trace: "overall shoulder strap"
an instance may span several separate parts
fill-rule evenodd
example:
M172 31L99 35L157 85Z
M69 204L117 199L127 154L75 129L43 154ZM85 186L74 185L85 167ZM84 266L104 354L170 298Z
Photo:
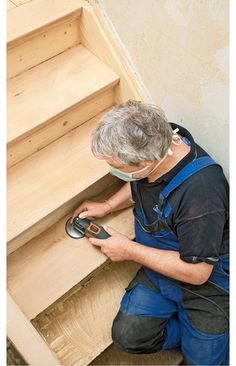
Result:
M203 156L192 161L188 164L178 173L174 177L161 192L159 197L161 202L162 202L168 197L170 193L183 183L186 180L194 174L199 171L211 165L218 165L211 157L207 156Z

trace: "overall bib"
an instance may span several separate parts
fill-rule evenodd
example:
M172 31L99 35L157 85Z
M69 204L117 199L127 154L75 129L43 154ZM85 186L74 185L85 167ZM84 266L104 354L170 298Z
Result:
M145 281L139 282L138 278L131 281L121 302L119 316L127 316L126 321L139 317L151 322L158 319L166 320L161 331L162 342L156 347L151 348L146 352L139 348L127 351L135 353L151 353L161 349L168 349L180 347L184 356L189 364L204 365L215 365L228 364L228 316L226 308L219 299L227 299L227 294L229 290L229 255L226 254L215 260L215 264L211 276L205 284L197 286L166 277L146 267L141 267L142 277L147 276L151 285L145 287ZM168 201L169 195L186 180L198 171L216 163L209 156L203 156L192 161L179 171L160 193L158 201L154 209L158 218L154 223L150 223L144 212L138 190L138 181L132 182L132 188L135 204L134 210L136 241L147 246L163 250L179 251L180 246L177 237L167 223L167 219L173 209ZM213 296L208 296L211 292ZM157 342L157 337L153 342Z

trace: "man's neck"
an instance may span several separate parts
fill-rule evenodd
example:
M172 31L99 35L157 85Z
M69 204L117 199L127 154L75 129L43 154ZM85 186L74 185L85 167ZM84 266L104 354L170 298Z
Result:
M173 155L169 155L163 162L160 166L156 167L158 168L152 172L147 178L149 183L151 183L155 181L162 176L167 173L173 168L190 152L191 148L191 147L184 143L180 144L181 145L176 145L172 143L171 148L172 152L173 150Z

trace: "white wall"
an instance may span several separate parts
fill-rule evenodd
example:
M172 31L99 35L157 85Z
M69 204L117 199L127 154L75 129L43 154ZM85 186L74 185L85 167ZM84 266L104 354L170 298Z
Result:
M228 141L229 127L228 98L228 0L97 0L99 6L112 23L128 55L153 101L164 109L169 120L181 124L190 130L197 142L204 148L222 165L228 177Z

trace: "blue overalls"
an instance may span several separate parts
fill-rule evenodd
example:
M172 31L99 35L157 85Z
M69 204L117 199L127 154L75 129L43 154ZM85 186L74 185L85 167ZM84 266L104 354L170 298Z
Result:
M186 311L183 298L183 293L196 294L191 289L191 285L166 277L150 269L143 267L145 273L154 285L159 289L158 293L150 290L143 285L134 287L131 291L127 291L122 300L120 311L125 314L133 316L162 318L169 319L166 326L165 333L165 339L162 349L168 349L181 347L182 352L189 363L200 365L215 365L228 364L228 344L229 338L227 328L222 334L209 334L198 329L191 324L189 320L189 316ZM154 209L157 215L157 221L150 223L145 214L138 193L138 181L132 182L132 189L135 194L135 206L134 210L136 241L144 245L164 250L168 250L179 251L179 243L177 237L168 225L166 219L170 215L172 208L168 200L169 195L188 178L200 170L216 163L209 156L205 156L196 159L187 164L167 185L160 193L159 200ZM229 255L226 254L217 259L210 277L206 284L211 286L215 286L224 293L229 292ZM214 301L207 299L207 293L198 293L199 299L205 301L210 306L214 306ZM222 311L223 315L227 318L227 314L216 304L216 311ZM178 313L178 318L171 316ZM192 316L196 313L191 312Z

